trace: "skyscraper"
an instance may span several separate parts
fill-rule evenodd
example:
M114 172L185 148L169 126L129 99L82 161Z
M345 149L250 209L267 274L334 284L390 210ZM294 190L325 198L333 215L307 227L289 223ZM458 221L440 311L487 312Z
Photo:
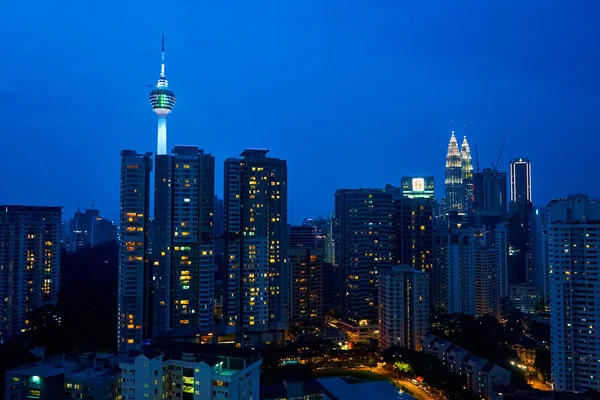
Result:
M473 202L475 225L477 227L484 225L492 225L500 222L507 212L507 194L506 173L498 171L494 169L487 168L473 174Z
M446 313L459 313L475 316L476 311L475 304L475 256L476 244L475 229L459 225L447 228L442 227L436 231L435 263L433 271L434 291L434 309L439 312Z
M357 327L362 320L377 323L377 272L395 265L393 202L391 194L382 189L340 189L335 192L335 217L334 228L336 281L338 285L336 291L340 297L338 305L342 318Z
M475 251L475 305L477 317L488 315L498 318L500 314L500 275L498 259L498 251L494 246L478 245Z
M119 256L118 295L118 347L120 351L125 351L137 349L141 346L144 340L150 337L151 331L151 301L150 297L151 269L149 257L149 234L148 230L150 201L150 174L152 170L152 162L151 153L139 154L135 151L124 149L121 154L120 215L121 237Z
M458 145L458 143L453 130L452 133L448 148L446 159L445 192L445 213L448 213L452 211L458 212L462 211L464 199L463 198L463 171L461 154Z
M318 248L317 235L317 226L303 226L290 226L288 263L290 271L290 296L289 303L290 309L288 322L299 330L311 330L323 323L323 283L324 251L323 247Z
M519 158L511 160L510 164L510 194L512 202L532 202L531 189L531 163L529 159L525 158Z
M172 110L176 102L176 98L173 92L168 89L168 81L165 74L165 62L164 33L162 39L161 64L161 70L159 78L157 82L156 89L152 90L149 95L149 100L153 110L157 114L158 118L157 147L157 151L156 155L165 155L167 152L167 128L166 117Z
M405 266L401 265L379 272L378 294L379 302L378 308L379 328L379 347L381 351L393 346L399 346L415 350L421 350L421 338L428 332L430 307L429 300L429 280L426 273L414 270L411 266Z
M565 199L552 201L549 205L548 249L550 274L550 314L552 379L554 391L582 392L600 389L600 306L600 279L599 275L600 257L598 250L600 246L600 201L589 199L586 195L576 194Z
M287 327L287 303L289 276L288 267L285 257L288 241L287 208L287 164L285 160L268 157L266 149L246 149L239 158L230 158L225 161L224 184L226 251L228 263L228 278L225 310L228 324L236 332L238 343L254 345L266 342L282 341Z
M460 151L461 157L461 168L462 190L463 203L462 207L462 211L470 215L473 205L473 172L472 159L469 145L465 136L461 145Z
M50 304L57 305L60 281L60 259L61 207L46 207L1 205L0 211L0 343L4 342L7 338L25 331L28 323L28 313L43 305Z
M155 201L154 220L155 232L153 254L155 282L154 305L155 334L159 335L167 332L185 334L207 333L213 325L214 278L214 228L213 224L214 212L214 157L195 146L175 146L171 155L157 155L155 178Z
M432 274L434 251L434 222L433 218L434 208L434 198L411 198L405 197L398 200L394 201L395 215L395 255L397 263L403 265L409 265L416 269L427 273L428 278L431 280L430 287L433 287Z

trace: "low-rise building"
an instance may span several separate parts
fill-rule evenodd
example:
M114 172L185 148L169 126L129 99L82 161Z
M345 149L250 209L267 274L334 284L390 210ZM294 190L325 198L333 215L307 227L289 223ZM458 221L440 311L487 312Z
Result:
M156 342L145 347L120 364L123 384L123 400L131 400L145 398L158 400L163 399L224 400L236 399L245 400L258 399L260 394L259 374L262 361L258 351L226 345L209 345L172 341Z
M57 357L41 361L37 363L23 366L7 371L4 399L11 400L40 399L44 400L77 399L96 400L121 399L121 379L120 372L110 361L111 355L97 355L93 353L87 353L75 358L61 355Z
M434 335L429 334L424 337L422 350L426 353L436 356L448 370L462 377L465 381L466 386L474 393L488 399L492 398L494 387L500 385L510 385L511 373L507 370L480 357L444 339L438 337Z

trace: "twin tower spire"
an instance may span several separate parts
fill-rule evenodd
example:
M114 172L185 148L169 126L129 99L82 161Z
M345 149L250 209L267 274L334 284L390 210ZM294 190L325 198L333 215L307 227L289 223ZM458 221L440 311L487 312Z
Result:
M472 180L473 172L472 159L469 145L465 135L460 149L454 131L452 131L447 153L446 160L445 193L445 213L453 211L467 213L471 211L472 195Z

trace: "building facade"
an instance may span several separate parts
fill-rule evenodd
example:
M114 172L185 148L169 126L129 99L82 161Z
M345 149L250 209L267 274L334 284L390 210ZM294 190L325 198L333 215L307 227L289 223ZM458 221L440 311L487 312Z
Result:
M475 221L474 226L479 227L486 225L492 225L500 222L507 212L507 190L506 173L498 171L494 169L487 168L473 174L473 214Z
M140 154L131 150L122 150L121 155L120 211L121 239L119 253L118 293L118 347L120 351L134 350L140 347L145 339L149 338L151 333L151 301L150 297L151 269L149 254L149 234L148 230L150 203L150 174L152 170L152 162L151 153Z
M513 202L532 202L531 189L531 163L529 159L525 158L520 158L514 159L510 162L510 200Z
M28 323L28 314L35 309L47 304L57 305L60 285L60 248L62 207L43 207L2 205L0 211L0 344L9 337L25 331Z
M412 266L401 265L379 272L378 292L379 306L378 314L379 322L379 346L380 352L392 346L398 346L408 348L412 350L421 350L421 340L429 329L429 315L430 311L429 296L429 278L425 272L414 270Z
M154 331L155 336L167 333L188 334L207 333L213 325L215 256L214 255L214 157L195 146L175 146L171 155L156 156L153 265L154 264Z
M395 265L394 214L392 196L383 189L341 189L335 192L335 216L334 229L336 281L338 285L336 292L340 296L338 306L342 318L351 323L357 325L363 320L377 323L377 275L379 271Z
M415 269L423 271L431 275L433 265L434 231L434 202L433 198L410 198L407 197L394 201L395 217L395 237L396 241L395 250L395 256L398 264L406 265L410 265Z
M38 399L43 400L78 399L101 400L121 398L121 383L120 370L112 365L111 360L114 356L110 354L101 354L87 353L75 359L62 355L41 361L37 363L26 365L10 370L6 372L4 399L16 400Z
M475 308L477 317L488 315L498 318L500 315L501 304L500 287L500 278L498 256L498 252L494 246L477 245L475 253Z
M231 399L250 400L260 398L260 354L256 351L223 345L201 345L179 342L159 342L143 349L136 355L120 363L122 382L122 400L152 399L157 400L166 399L200 400L227 400Z
M600 321L600 308L597 304L600 298L600 258L598 252L600 248L600 201L589 199L586 195L576 194L562 200L554 200L548 205L549 220L548 233L549 239L550 311L552 380L554 391L582 392L600 389L600 330L597 325Z
M290 273L289 318L289 324L298 330L310 332L323 324L323 285L324 263L324 246L318 240L317 227L308 225L290 227L288 261Z
M435 236L435 260L433 272L434 292L433 296L434 302L434 311L445 313L458 313L476 316L475 292L476 238L474 229L461 226L454 227L438 229Z
M241 158L230 158L225 161L224 187L226 244L228 280L227 284L226 309L228 326L236 332L238 343L257 344L283 340L288 321L287 306L289 291L289 272L285 257L288 246L287 201L287 161L266 156L269 150L261 149L247 149L241 154Z

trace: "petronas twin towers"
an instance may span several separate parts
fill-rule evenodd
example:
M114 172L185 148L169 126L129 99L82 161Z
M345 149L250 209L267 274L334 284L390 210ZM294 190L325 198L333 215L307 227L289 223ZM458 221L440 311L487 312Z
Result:
M446 159L445 194L445 213L454 212L470 214L472 207L473 183L472 179L473 173L472 159L469 145L465 136L459 150L459 148L457 140L453 130L448 147Z

